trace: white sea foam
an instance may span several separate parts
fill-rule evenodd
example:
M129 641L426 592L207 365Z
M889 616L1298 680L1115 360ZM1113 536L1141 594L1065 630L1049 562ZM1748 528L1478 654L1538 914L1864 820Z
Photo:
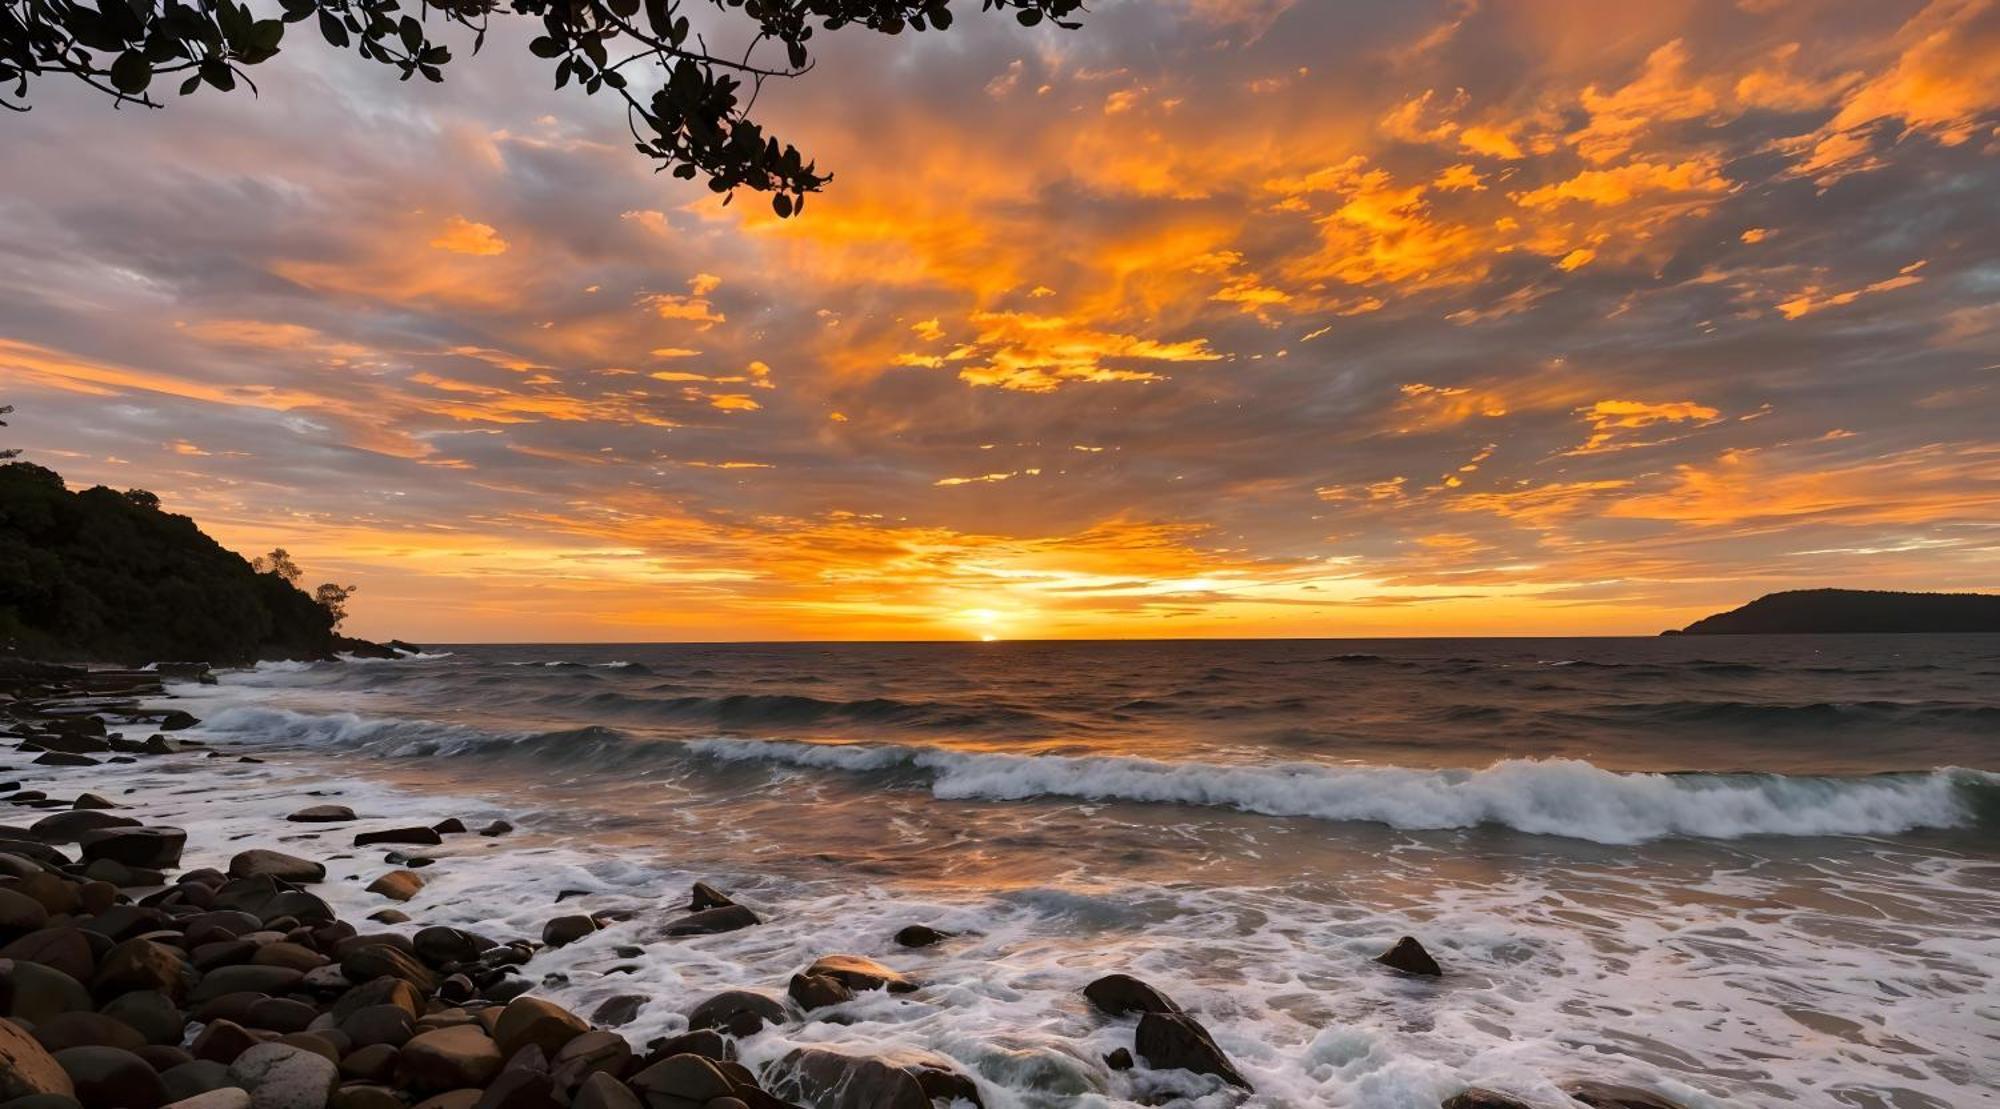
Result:
M889 745L841 745L717 738L688 742L690 749L711 758L863 772L908 767L929 772L933 795L944 799L1013 800L1054 797L1226 807L1273 816L1375 822L1406 829L1450 829L1489 824L1610 844L1634 844L1674 836L1733 838L1755 835L1877 835L1965 825L1973 818L1960 786L1973 780L2000 784L2000 775L1949 768L1923 774L1844 779L1763 774L1681 775L1612 772L1577 759L1508 759L1476 771L1308 764L1224 765L1115 756L1012 755Z

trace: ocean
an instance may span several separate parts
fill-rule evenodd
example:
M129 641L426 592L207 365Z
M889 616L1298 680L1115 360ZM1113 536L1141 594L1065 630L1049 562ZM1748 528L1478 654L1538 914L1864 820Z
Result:
M390 662L276 663L171 690L212 745L256 744L265 764L204 760L178 771L193 826L216 779L273 814L316 792L380 817L509 819L516 833L439 850L412 916L530 938L559 912L612 910L631 918L530 964L547 994L585 1015L611 996L638 995L634 1042L682 1028L687 1007L723 987L773 989L819 954L874 956L927 982L917 995L865 995L830 1019L764 1031L741 1049L753 1066L806 1043L871 1052L907 1047L945 1054L979 1078L986 1106L1237 1105L1238 1097L1183 1072L1112 1072L1101 1059L1132 1034L1093 1016L1078 992L1094 976L1124 970L1158 985L1200 1018L1257 1089L1251 1106L1425 1107L1474 1082L1555 1106L1561 1081L1589 1077L1650 1087L1692 1106L1963 1107L2000 1100L2000 636L765 645L456 646ZM767 922L745 931L687 940L660 935L697 878L732 890ZM1438 980L1407 978L1370 961L1403 934L1418 936L1448 971ZM963 933L938 947L904 951L889 938L913 922Z

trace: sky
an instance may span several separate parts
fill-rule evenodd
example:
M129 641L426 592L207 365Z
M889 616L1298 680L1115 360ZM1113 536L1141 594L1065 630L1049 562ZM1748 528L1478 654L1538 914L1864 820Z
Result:
M1099 0L1077 31L1019 27L966 2L947 35L822 34L814 72L764 89L757 117L835 176L796 219L651 172L612 102L559 91L510 26L430 87L297 35L257 73L260 96L202 94L145 112L46 82L31 113L0 120L0 402L17 406L4 442L81 486L145 487L246 556L281 545L317 580L359 585L348 631L427 642L1652 633L1784 587L2000 589L2000 1Z

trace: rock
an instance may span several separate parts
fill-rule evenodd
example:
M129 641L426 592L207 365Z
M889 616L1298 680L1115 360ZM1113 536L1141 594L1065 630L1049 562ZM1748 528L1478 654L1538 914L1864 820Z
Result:
M708 909L735 905L734 901L723 892L704 882L697 881L692 886L690 902L687 909L691 912L700 912Z
M318 1015L318 1011L312 1005L285 997L267 997L250 1006L245 1023L248 1027L268 1030L284 1034L305 1031Z
M335 804L323 804L306 807L286 816L286 821L304 823L325 823L350 821L356 819L356 814L349 806Z
M0 939L11 941L42 929L48 922L48 911L38 900L10 889L0 888Z
M894 941L901 946L911 948L918 948L931 946L950 938L954 937L956 933L943 931L919 924L907 926L897 932L894 937Z
M1135 1038L1136 1054L1154 1069L1185 1069L1195 1073L1216 1075L1232 1085L1248 1090L1255 1089L1234 1067L1203 1026L1192 1017L1180 1012L1146 1012L1141 1016Z
M343 956L341 966L343 973L352 981L361 983L382 977L394 977L407 982L420 994L434 993L438 983L435 975L412 956L386 943L373 943L356 947Z
M184 1048L172 1045L144 1044L132 1052L141 1058L158 1073L164 1074L168 1069L195 1061L191 1053Z
M1107 1016L1116 1017L1132 1013L1178 1013L1182 1010L1162 992L1144 982L1129 975L1118 973L1105 976L1095 980L1085 987L1084 994L1094 1007Z
M551 948L564 946L598 930L597 921L586 915L577 914L553 918L545 924L542 934L542 942Z
M123 1022L101 1013L74 1011L58 1014L37 1024L33 1036L45 1049L53 1054L73 1047L94 1046L114 1047L133 1052L147 1044L146 1037Z
M809 1012L816 1009L828 1007L852 1000L854 992L838 979L824 975L794 974L788 985L788 994L802 1009Z
M169 1103L164 1109L250 1109L253 1103L249 1092L239 1087L225 1086Z
M50 915L73 913L82 905L80 887L70 881L51 873L36 868L34 873L16 879L12 884L12 891L37 901Z
M474 1109L484 1092L478 1089L460 1089L439 1094L418 1103L415 1109Z
M89 861L84 874L87 878L121 888L162 885L165 881L164 872L158 869L132 866L106 858Z
M338 1026L355 1047L378 1045L403 1046L415 1033L414 1020L409 1012L396 1004L379 1004L358 1009L341 1021Z
M253 965L285 967L305 973L329 965L328 957L301 944L284 941L259 945L251 961Z
M441 968L474 960L484 952L496 946L491 939L455 928L440 926L431 926L419 930L413 937L413 946L416 954L428 964Z
M359 847L383 843L429 845L437 845L443 843L440 835L430 827L414 826L358 833L354 838L353 845Z
M1377 962L1408 974L1434 977L1443 975L1441 967L1415 938L1403 935L1391 949L1376 957Z
M32 760L33 764L44 765L78 767L100 765L99 761L86 755L55 751L46 751Z
M1108 1068L1114 1071L1130 1071L1135 1064L1131 1053L1128 1049L1120 1047L1107 1054L1103 1058Z
M630 1070L634 1059L634 1052L624 1037L616 1033L602 1030L590 1030L570 1040L550 1061L552 1072L556 1075L558 1091L573 1090L589 1074L602 1072L620 1078Z
M697 1005L688 1015L688 1030L716 1029L726 1031L740 1039L753 1035L766 1024L779 1025L785 1023L787 1016L782 1003L763 994L745 990L731 990L714 995Z
M0 949L0 958L23 960L54 968L81 982L91 980L95 973L95 964L90 943L81 930L67 925L41 929L19 937Z
M101 810L114 809L120 806L96 793L85 792L78 795L72 804L72 809L83 810Z
M187 995L195 974L173 949L146 939L128 939L113 949L98 966L98 976L90 984L100 997L111 997L139 989L151 989L178 1001Z
M336 1022L344 1022L350 1016L361 1009L376 1005L388 1004L400 1007L414 1020L424 1012L423 1000L414 987L406 981L391 977L382 977L352 987L331 1007L330 1014Z
M1685 1109L1682 1105L1653 1092L1635 1087L1587 1080L1579 1080L1563 1084L1562 1090L1575 1100L1592 1109Z
M380 876L366 888L367 892L379 894L397 901L407 901L414 897L423 887L425 883L422 877L413 871L405 869L399 869Z
M94 932L116 941L123 941L147 932L170 928L171 918L159 909L147 906L121 904L113 906L81 923L81 927L87 932Z
M399 1061L401 1081L420 1092L437 1092L484 1086L499 1072L503 1060L498 1044L476 1025L462 1025L426 1032L411 1039L402 1048Z
M187 1022L186 1016L165 993L154 990L136 990L120 994L102 1007L100 1012L123 1022L141 1034L147 1043L163 1045L182 1043Z
M37 1024L63 1012L93 1009L89 992L77 981L61 971L32 962L5 959L0 961L0 1015Z
M804 973L807 977L818 976L829 977L856 991L885 988L894 993L905 993L917 990L918 985L887 966L861 956L849 955L829 955L817 959Z
M773 1085L773 1092L811 1103L819 1109L931 1109L931 1100L916 1075L881 1059L849 1055L825 1049L807 1048L793 1051L781 1059L775 1068L781 1076Z
M666 936L678 936L717 934L741 929L761 923L761 919L747 907L732 904L691 913L668 924L665 929Z
M179 828L159 827L104 828L82 833L79 838L83 858L87 861L106 859L128 866L165 870L178 867L186 837L185 831Z
M590 1020L593 1025L616 1027L631 1023L648 998L644 995L632 994L621 994L605 999L591 1014Z
M1440 1109L1534 1109L1529 1103L1514 1098L1485 1088L1471 1087L1441 1102Z
M141 826L141 822L135 819L89 808L79 808L55 813L37 820L29 829L29 833L35 838L48 843L76 843L83 833L109 828Z
M648 1106L666 1109L682 1104L699 1105L715 1098L731 1096L735 1090L729 1079L715 1062L698 1055L681 1053L642 1069L629 1080L630 1089ZM930 1109L926 1104L918 1109Z
M390 908L384 908L369 914L367 920L392 924L409 922L412 918L406 913L398 909Z
M160 1073L168 1097L177 1101L189 1099L208 1092L231 1087L227 1065L213 1060L199 1059L181 1064Z
M649 1063L683 1053L697 1054L719 1062L734 1060L733 1041L713 1029L704 1029L656 1039L648 1043L646 1059Z
M644 1104L628 1086L607 1074L600 1072L587 1076L571 1100L571 1109L644 1109Z
M250 1048L275 1037L272 1033L253 1032L230 1020L216 1019L207 1022L190 1046L191 1053L199 1060L208 1060L227 1065Z
M158 726L162 731L170 731L183 730L194 726L200 722L197 718L182 710L168 710L159 721Z
M227 872L231 878L251 878L265 876L292 883L314 883L323 881L326 875L326 867L320 863L268 849L251 849L239 853L232 858Z
M243 964L216 967L206 972L190 996L190 1000L197 1004L233 993L248 992L271 994L281 994L299 986L304 974L291 968Z
M388 1083L393 1081L398 1064L399 1054L398 1048L388 1043L375 1043L357 1048L344 1057L339 1066L342 1078L371 1082Z
M122 1109L157 1109L166 1102L166 1091L157 1073L140 1058L129 1051L111 1047L86 1046L70 1048L54 1054L55 1060L70 1077L77 1099L87 1106L118 1107Z
M333 1062L306 1048L283 1043L264 1043L251 1048L238 1057L230 1067L230 1079L250 1093L253 1109L323 1109L339 1081L338 1069Z
M450 834L461 834L467 832L467 827L460 818L450 817L433 825L431 830L441 835Z
M0 1020L0 1102L39 1095L74 1096L74 1085L66 1069L24 1029L10 1021Z
M490 838L500 836L512 831L514 826L504 820L494 820L480 830L479 835Z
M523 996L510 1001L500 1015L493 1033L503 1055L509 1057L531 1045L540 1049L546 1057L552 1058L571 1040L589 1030L586 1022L564 1009L546 1000Z

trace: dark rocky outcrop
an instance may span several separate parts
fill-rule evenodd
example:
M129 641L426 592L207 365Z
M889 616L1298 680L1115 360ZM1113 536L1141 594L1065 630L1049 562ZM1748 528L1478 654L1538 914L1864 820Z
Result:
M266 876L290 883L313 883L323 881L326 875L326 867L320 863L268 849L250 849L237 854L230 861L228 873L231 878L247 878Z
M766 1024L777 1025L786 1022L787 1016L783 1003L764 994L746 990L731 990L714 995L697 1005L688 1015L688 1026L691 1031L714 1029L725 1031L740 1038L754 1034Z
M1114 973L1092 981L1083 991L1085 996L1097 1010L1108 1016L1117 1017L1132 1013L1172 1013L1181 1011L1179 1007L1161 991L1138 979L1122 973Z
M1564 1084L1562 1091L1577 1102L1594 1109L1686 1109L1681 1104L1656 1093L1635 1087L1588 1080L1578 1080Z
M1375 958L1376 962L1411 975L1434 977L1441 976L1443 972L1440 966L1419 941L1409 936L1403 936L1388 950Z
M731 904L691 913L668 924L665 928L667 936L682 936L716 934L737 930L762 923L757 914L745 906Z
M837 981L851 990L859 991L885 989L893 993L908 993L918 989L919 985L893 969L865 957L841 954L824 956L816 960L802 973L808 977L823 977Z
M1495 1091L1480 1087L1471 1087L1441 1102L1440 1109L1535 1109L1529 1103Z
M1135 1037L1135 1052L1154 1069L1184 1069L1196 1073L1214 1075L1233 1085L1249 1091L1255 1088L1240 1074L1201 1024L1188 1014L1147 1012L1141 1016Z
M909 948L929 947L956 936L956 933L936 929L925 925L918 924L904 927L895 934L894 940L898 945Z
M1755 634L1890 634L1913 633L2000 633L2000 595L1923 593L1832 589L1815 589L1771 593L1736 609L1706 617L1671 635Z

